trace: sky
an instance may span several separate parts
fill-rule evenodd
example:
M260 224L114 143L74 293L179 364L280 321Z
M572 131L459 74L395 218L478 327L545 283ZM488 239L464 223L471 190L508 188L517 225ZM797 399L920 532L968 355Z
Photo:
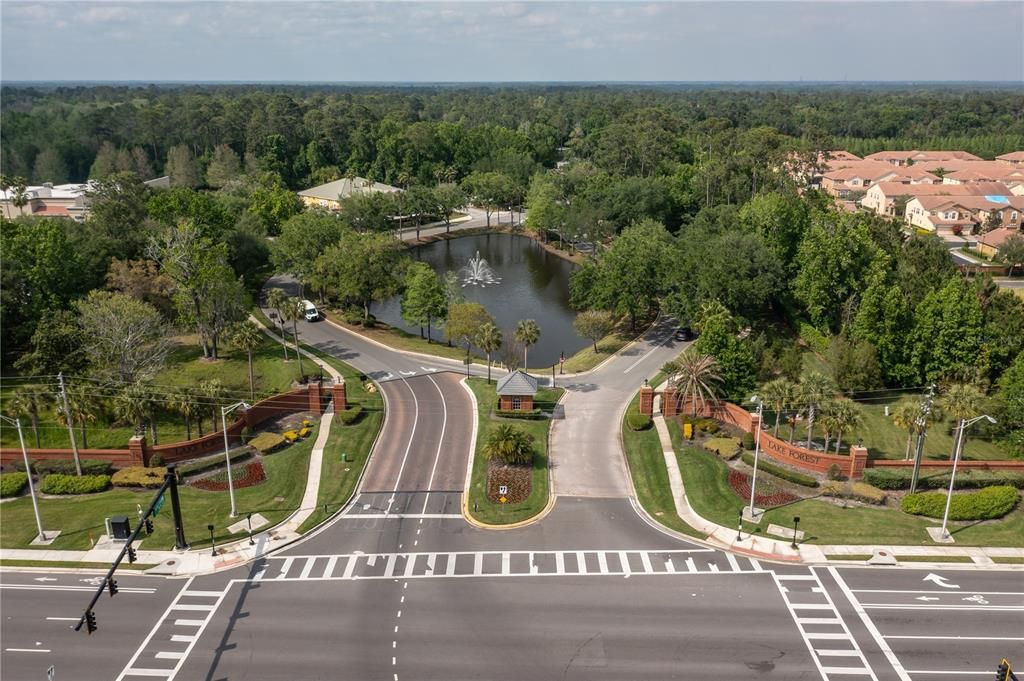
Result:
M884 1L716 2L495 2L316 2L251 0L244 2L108 2L3 0L0 4L0 78L4 81L42 80L407 82L572 81L1024 81L1024 2Z

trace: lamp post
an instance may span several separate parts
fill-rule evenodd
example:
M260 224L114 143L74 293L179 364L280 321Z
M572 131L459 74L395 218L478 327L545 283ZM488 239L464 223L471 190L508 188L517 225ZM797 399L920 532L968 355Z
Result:
M751 489L748 512L751 520L755 521L755 506L756 481L759 458L761 428L761 424L764 402L756 395L751 398L751 402L756 403L757 407L756 413L758 418L757 431L755 435L755 450L753 468L753 473L751 483Z
M742 541L742 528L743 516L742 509L739 513L737 536L736 541L738 542Z
M996 420L992 417L988 415L982 415L970 420L961 419L958 431L951 473L950 485L948 491L940 534L945 539L949 539L950 536L947 530L947 525L958 462L961 455L964 433L967 428L979 421L983 419L988 420L991 424L995 424Z
M249 540L249 545L253 545L255 544L252 533L252 527L251 522L252 514L250 511L247 515L248 526Z
M214 524L208 524L208 529L210 533L212 550L211 556L216 557L217 553L215 544L214 531Z
M4 416L0 416L0 420L12 424L16 427L26 472L28 485L32 502L38 533L37 540L45 542L46 538L41 521L35 489L32 478L32 470L30 466L21 426L20 419L14 419Z
M229 452L229 446L226 422L226 415L238 408L249 409L251 406L244 402L239 402L232 405L221 408L222 416L222 426L224 441L224 449L227 468L227 476L231 508L230 517L237 517L236 508L231 467L231 462Z
M798 533L798 525L800 520L800 516L794 516L793 520L794 524L793 539L791 544L791 548L798 549L797 539Z

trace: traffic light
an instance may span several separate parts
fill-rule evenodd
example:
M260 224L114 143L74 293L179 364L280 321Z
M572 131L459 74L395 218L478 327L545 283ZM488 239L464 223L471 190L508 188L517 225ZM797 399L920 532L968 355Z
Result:
M118 593L117 581L111 578L107 582L108 589L111 597L112 597Z
M154 531L154 527L152 519L146 518L144 522L144 525L147 535L151 535Z
M130 564L134 563L137 559L137 555L135 549L130 545L128 545L127 550L127 554Z
M1003 658L1000 663L997 669L996 681L1017 681L1017 677L1013 672L1007 659Z
M87 632L91 635L97 628L96 619L94 613L90 610L86 612L86 618Z

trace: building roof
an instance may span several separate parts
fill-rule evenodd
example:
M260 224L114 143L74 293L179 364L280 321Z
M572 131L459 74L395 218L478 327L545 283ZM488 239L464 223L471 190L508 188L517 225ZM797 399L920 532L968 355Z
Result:
M971 210L999 210L1007 208L1013 208L1019 210L1024 210L1024 197L1009 194L1005 195L962 195L958 196L940 195L917 196L917 200L925 210L941 210L947 207L956 206Z
M828 170L824 173L824 177L834 181L844 181L856 178L875 180L882 177L903 175L903 169L879 162L863 161Z
M962 184L908 184L900 182L879 182L869 188L869 192L880 192L887 197L902 196L955 196L984 195L1011 195L1009 190L1003 183L989 182Z
M535 395L538 388L538 380L521 369L517 370L504 376L497 381L496 391L498 395L509 396Z
M978 242L999 250L1013 235L1021 235L1020 230L1010 227L1001 227L981 235L978 238Z
M315 187L297 192L299 196L331 201L347 198L355 194L390 193L401 191L400 189L383 183L375 182L371 185L368 179L360 177L344 178Z
M1000 161L1019 162L1024 162L1024 151L1016 151L1005 154L997 156L996 159Z
M915 163L922 162L951 160L966 161L981 161L981 158L968 152L956 150L886 150L864 156L865 160L877 160L886 162L911 160Z

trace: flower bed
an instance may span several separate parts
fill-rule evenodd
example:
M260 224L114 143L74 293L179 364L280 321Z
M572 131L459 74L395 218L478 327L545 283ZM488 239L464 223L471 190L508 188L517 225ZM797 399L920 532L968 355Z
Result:
M758 488L762 493L755 494L754 501L755 505L764 508L779 506L797 501L798 497L775 487L761 478L758 482ZM728 480L731 488L742 500L749 500L751 491L750 484L750 476L735 470L730 470Z
M505 465L493 460L488 463L487 499L493 503L500 504L503 495L506 499L506 504L515 504L526 500L530 495L532 487L532 467L528 465ZM507 491L504 495L500 493L500 486L507 486Z
M235 489L254 486L266 482L266 475L261 462L257 460L232 469L233 485ZM209 491L224 491L228 489L227 477L226 472L220 472L216 475L191 481L190 485L198 489Z

